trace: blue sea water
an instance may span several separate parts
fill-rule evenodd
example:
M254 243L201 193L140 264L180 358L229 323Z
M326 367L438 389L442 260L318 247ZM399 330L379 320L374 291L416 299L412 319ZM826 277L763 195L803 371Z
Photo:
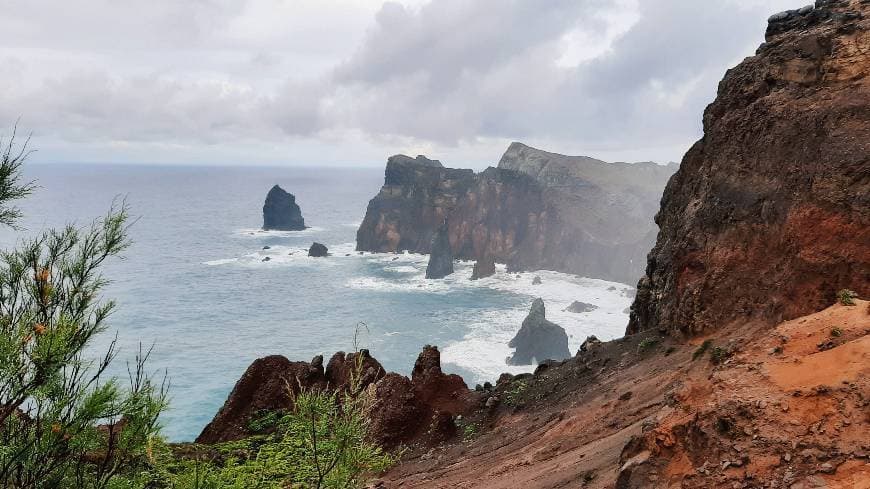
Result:
M461 374L469 384L495 379L501 371L524 372L532 367L506 367L504 360L511 352L506 343L516 333L533 297L544 297L549 318L567 329L574 350L589 333L605 339L620 335L625 328L630 286L552 272L509 274L501 267L495 277L470 282L471 263L460 263L455 274L439 282L423 278L427 256L360 253L354 251L355 234L368 202L383 184L382 168L273 168L135 165L29 165L24 172L40 186L34 195L20 203L25 231L0 230L0 247L13 247L19 238L71 222L84 225L105 214L115 198L124 197L136 221L131 228L132 247L106 267L105 276L112 281L104 294L119 304L108 329L92 347L96 355L118 334L119 355L110 372L123 377L140 343L154 346L149 368L157 374L168 373L172 408L163 416L164 433L173 441L192 440L213 416L247 366L257 357L279 353L295 361L352 349L357 324L366 323L358 340L389 370L407 374L424 344L439 345L445 370ZM261 232L264 194L276 183L295 195L310 229L298 232ZM326 243L333 255L326 258L308 258L305 252L313 241ZM598 305L591 313L575 314L562 311L573 299ZM535 274L543 277L542 285L531 285Z

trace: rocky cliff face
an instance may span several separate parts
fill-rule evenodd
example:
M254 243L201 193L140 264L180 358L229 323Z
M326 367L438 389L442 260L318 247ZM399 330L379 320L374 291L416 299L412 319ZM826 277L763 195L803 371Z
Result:
M497 166L476 174L470 170L445 168L439 162L420 157L395 156L388 159L384 185L378 195L370 201L365 218L357 234L357 250L391 252L407 250L429 254L434 231L448 217L450 244L456 257L466 259L490 257L496 262L507 263L512 270L549 269L632 283L642 274L643 257L652 245L656 230L652 220L665 182L675 169L650 163L607 163L587 157L570 157L542 151L513 142Z
M661 228L655 248L649 255L646 276L640 281L627 332L659 328L678 334L692 334L736 320L754 318L771 323L816 311L833 302L837 289L850 288L865 296L870 294L870 4L865 1L817 1L815 6L771 16L765 42L755 55L729 71L719 86L717 98L704 112L704 136L686 153L679 170L667 185L656 221Z
M263 230L279 230L292 231L303 230L306 228L300 207L296 203L295 196L287 192L277 185L274 185L268 193L263 208Z

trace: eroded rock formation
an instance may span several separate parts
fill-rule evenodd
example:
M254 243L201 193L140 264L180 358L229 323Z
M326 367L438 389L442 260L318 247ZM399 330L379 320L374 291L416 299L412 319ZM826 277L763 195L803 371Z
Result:
M440 279L445 277L454 273L453 260L454 259L448 234L448 227L446 219L434 234L430 251L430 255L425 276L428 279Z
M495 263L491 256L485 256L485 257L478 259L473 266L471 280L476 280L494 275L496 271Z
M252 434L250 421L263 413L288 411L294 409L293 396L303 389L329 389L371 396L370 408L367 414L371 422L371 436L380 446L393 449L401 443L415 442L424 445L440 442L456 434L453 417L474 410L481 402L479 395L468 389L461 377L442 373L438 348L427 345L419 356L410 379L395 373L386 373L380 363L365 350L352 353L339 352L333 355L324 369L322 357L317 356L310 362L293 362L278 354L255 360L236 384L223 406L197 439L196 443L211 444L241 439Z
M329 255L328 248L324 245L315 241L310 247L308 251L308 257L325 257Z
M514 338L509 342L509 346L516 349L514 354L506 360L509 365L528 365L546 360L562 360L571 356L568 347L568 337L563 328L558 325L546 320L545 307L543 300L539 298L533 301L529 314L524 320L520 329Z
M643 258L654 242L656 230L652 220L666 181L676 168L648 163L607 163L590 158L564 156L535 149L519 143L512 143L497 166L476 174L471 170L445 168L440 163L420 157L414 159L400 155L388 159L382 191L369 202L365 218L357 233L357 249L361 251L430 253L433 236L444 219L449 219L448 234L454 256L472 260L486 255L514 270L548 269L625 282L634 283L643 273Z
M294 195L287 192L278 185L274 185L267 194L263 208L263 230L279 230L292 231L303 230L306 228L300 208L296 202Z
M680 168L666 187L657 221L662 230L649 258L645 277L640 281L627 332L663 327L675 334L693 334L737 320L756 319L771 324L822 309L833 302L837 290L849 287L863 296L870 294L870 31L870 4L857 1L819 1L817 6L772 16L764 43L757 53L726 73L715 100L704 112L704 136L686 153Z

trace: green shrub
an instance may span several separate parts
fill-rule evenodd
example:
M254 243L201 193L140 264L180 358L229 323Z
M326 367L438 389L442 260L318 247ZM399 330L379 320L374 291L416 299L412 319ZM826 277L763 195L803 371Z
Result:
M727 349L722 347L717 346L710 350L710 361L715 365L722 363L726 359L731 356L731 352Z
M831 329L830 334L831 337L838 337L842 336L843 332L841 328L837 327L835 327Z
M847 306L851 306L855 305L854 299L858 298L857 293L851 290L847 289L842 289L837 292L837 298L840 304Z
M149 352L140 351L130 371L130 382L126 386L103 375L115 356L114 341L96 362L85 355L95 336L106 329L105 321L114 308L113 302L100 302L100 294L107 282L99 273L105 261L120 254L128 245L126 208L122 205L88 228L67 227L42 233L38 237L22 241L18 248L0 253L0 436L0 487L19 489L113 488L122 472L137 471L148 464L150 446L159 433L157 420L166 403L164 385L153 382L143 371ZM20 167L27 155L26 144L16 151L14 137L0 149L0 224L13 226L21 213L8 202L31 193L32 184L20 184Z
M509 390L505 390L505 404L512 407L520 404L522 395L524 394L528 387L528 383L524 380L511 382Z
M641 354L655 347L659 342L658 338L647 338L638 343L637 350L638 354Z
M693 360L696 360L705 354L707 350L711 347L713 343L713 339L707 339L696 349L692 356Z

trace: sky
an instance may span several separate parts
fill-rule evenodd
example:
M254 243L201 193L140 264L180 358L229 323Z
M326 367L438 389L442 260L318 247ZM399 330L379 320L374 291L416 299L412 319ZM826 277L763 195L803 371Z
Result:
M0 0L0 134L7 135L17 119L21 131L32 133L33 162L79 162L242 165L381 166L390 154L426 154L451 166L481 168L495 164L512 140L555 152L587 155L610 161L677 161L701 133L701 116L725 71L753 52L762 41L768 15L803 4L794 0L351 0Z

